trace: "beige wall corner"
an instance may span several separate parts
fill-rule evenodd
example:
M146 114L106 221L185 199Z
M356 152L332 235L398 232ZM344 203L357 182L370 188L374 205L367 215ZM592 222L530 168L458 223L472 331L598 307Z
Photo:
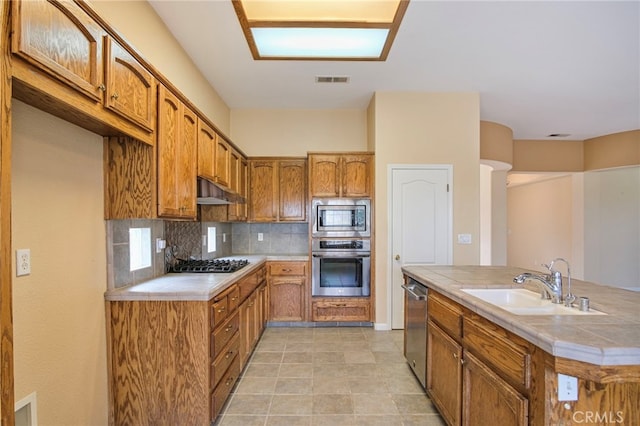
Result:
M515 140L513 147L513 172L579 172L583 170L584 147L583 141L560 140L562 141L548 140Z
M640 165L640 130L634 130L632 131L622 132L590 139L584 140L584 171L636 165Z
M480 121L480 160L486 160L497 161L511 165L513 165L513 133L511 129L501 124L487 121Z

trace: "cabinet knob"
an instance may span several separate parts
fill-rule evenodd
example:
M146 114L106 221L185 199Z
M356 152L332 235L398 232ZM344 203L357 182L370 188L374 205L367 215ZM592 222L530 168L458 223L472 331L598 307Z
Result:
M117 93L114 93L112 96L113 99L116 100L120 97L119 96Z
M218 313L221 313L225 311L226 309L227 308L223 307L219 309L218 308Z
M106 86L104 84L100 84L97 88L101 91L103 92L106 91Z
M400 260L400 256L401 255L397 254L396 253L395 260Z
M457 353L453 353L453 357L454 359L458 359L458 357Z

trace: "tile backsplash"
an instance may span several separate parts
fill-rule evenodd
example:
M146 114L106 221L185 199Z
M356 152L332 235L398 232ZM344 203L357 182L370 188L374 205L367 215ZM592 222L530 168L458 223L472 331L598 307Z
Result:
M239 223L217 222L190 222L138 219L132 220L107 220L108 290L135 284L163 275L171 263L177 259L205 259L246 254L291 254L296 255L309 253L308 223ZM147 227L151 229L152 263L151 267L130 272L129 237L129 228ZM209 227L216 227L216 250L208 254L205 236L207 236ZM166 241L166 249L156 254L155 245L157 237Z

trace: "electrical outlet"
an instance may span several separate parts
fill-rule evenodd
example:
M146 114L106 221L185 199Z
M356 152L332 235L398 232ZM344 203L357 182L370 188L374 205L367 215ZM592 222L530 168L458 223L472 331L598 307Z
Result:
M258 241L263 241L264 238L263 233L258 233L257 235Z
M458 234L457 238L458 240L458 244L471 244L472 242L472 238L471 234Z
M569 376L561 374L558 374L558 401L578 401L578 388L577 377Z
M16 276L20 276L29 275L31 271L30 249L16 249Z

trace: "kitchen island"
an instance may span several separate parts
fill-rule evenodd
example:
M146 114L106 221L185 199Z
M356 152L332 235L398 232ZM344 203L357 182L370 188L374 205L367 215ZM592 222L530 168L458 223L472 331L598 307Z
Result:
M404 266L405 279L412 278L428 287L427 392L450 424L466 424L472 418L474 424L481 424L483 419L494 423L543 425L554 424L640 424L640 293L572 279L572 293L590 298L591 307L607 315L516 315L468 294L462 289L481 288L506 288L523 287L512 282L514 277L526 271L518 268L479 266ZM535 284L526 281L525 288L540 292Z

